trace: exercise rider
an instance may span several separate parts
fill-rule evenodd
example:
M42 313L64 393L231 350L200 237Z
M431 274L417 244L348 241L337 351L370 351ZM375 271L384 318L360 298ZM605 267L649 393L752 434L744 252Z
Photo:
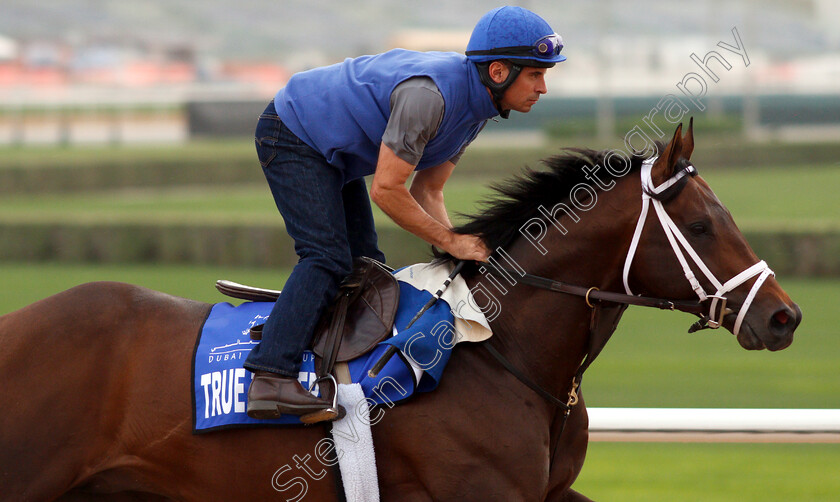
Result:
M354 257L364 256L385 262L379 249L364 177L373 174L370 198L401 227L458 258L483 261L491 254L479 237L454 233L445 208L442 189L464 150L483 128L487 120L499 115L506 119L511 110L526 113L546 91L545 70L566 59L561 54L562 40L544 19L526 9L508 6L489 11L476 24L465 53L419 52L397 49L295 74L260 116L255 135L258 156L274 198L299 258L263 329L262 340L251 352L243 366L255 374L248 393L247 415L266 420L284 414L300 415L304 423L335 419L328 401L308 393L297 380L304 350L309 347L317 321L336 294L341 280L350 273ZM414 172L410 189L405 184Z

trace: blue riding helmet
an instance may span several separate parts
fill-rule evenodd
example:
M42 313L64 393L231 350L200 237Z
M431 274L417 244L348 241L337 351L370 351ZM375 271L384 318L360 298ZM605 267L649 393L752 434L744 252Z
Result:
M521 7L507 6L494 9L483 16L475 26L465 52L466 56L475 63L506 59L527 66L550 67L559 62L565 61L566 57L560 54L563 47L563 42L546 21L536 14Z
M524 67L538 67L549 68L560 62L565 61L566 57L560 54L563 47L562 38L538 15L521 7L503 6L492 10L483 16L475 26L467 46L465 56L477 65L482 83L491 91L494 102L502 118L508 118L510 110L502 110L501 100L506 90L516 79ZM508 77L501 83L494 81L489 74L489 67L492 62L498 60L505 61L509 69Z

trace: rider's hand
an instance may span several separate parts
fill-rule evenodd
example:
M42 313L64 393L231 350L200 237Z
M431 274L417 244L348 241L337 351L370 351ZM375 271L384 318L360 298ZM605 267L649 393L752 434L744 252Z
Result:
M489 249L479 237L469 234L460 234L454 233L451 241L444 250L456 258L463 260L471 260L483 262L487 260L491 254Z

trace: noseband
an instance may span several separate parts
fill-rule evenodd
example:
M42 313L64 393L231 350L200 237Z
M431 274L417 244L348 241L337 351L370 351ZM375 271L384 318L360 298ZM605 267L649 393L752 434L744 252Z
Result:
M665 210L661 199L671 190L680 187L677 183L686 176L695 176L697 172L693 165L688 165L659 186L654 186L652 179L652 166L658 157L651 157L643 162L641 169L642 197L642 207L625 263L623 271L623 281L626 293L632 295L628 280L630 268L638 246L650 206L653 205L662 228L683 270L685 276L700 302L710 301L708 313L701 315L701 319L690 328L690 332L707 328L716 329L721 326L725 315L734 312L726 307L727 299L725 295L753 277L758 277L738 312L733 329L733 334L738 335L744 318L758 290L768 277L775 274L764 261L760 261L723 283L716 278L690 244ZM693 273L685 256L684 250L717 291L711 295L706 292Z

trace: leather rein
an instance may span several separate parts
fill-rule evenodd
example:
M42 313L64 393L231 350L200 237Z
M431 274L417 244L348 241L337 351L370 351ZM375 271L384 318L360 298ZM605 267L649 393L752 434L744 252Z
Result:
M499 266L490 261L480 263L484 267L514 278L519 283L540 289L582 297L592 310L590 322L590 338L596 327L599 302L657 308L663 310L680 311L702 316L707 309L701 301L677 301L658 298L603 291L595 287L588 288L559 281L528 273L519 272ZM572 408L577 402L577 391L584 373L603 348L609 338L607 335L604 340L592 342L573 379L571 388L565 401L553 395L534 382L511 363L489 343L489 339L483 343L484 347L514 376L550 403L564 411L564 415L568 416Z
M527 273L522 274L518 272L497 266L487 261L481 266L487 266L514 278L523 284L541 289L583 297L590 308L594 308L592 301L599 301L647 307L652 307L664 310L675 310L698 315L702 315L707 308L699 301L679 301L605 291L601 291L595 287L588 288L559 281Z

